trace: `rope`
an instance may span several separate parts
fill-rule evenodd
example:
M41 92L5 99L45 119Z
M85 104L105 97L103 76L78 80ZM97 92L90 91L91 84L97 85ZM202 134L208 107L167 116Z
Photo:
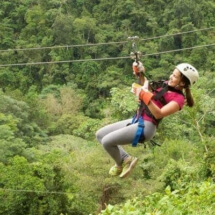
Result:
M18 192L31 193L35 193L48 194L52 194L65 195L70 194L74 195L74 193L67 192L51 191L46 191L30 190L26 190L22 189L18 190L14 189L8 189L0 188L0 190L4 192L4 191L11 192Z
M20 51L35 50L53 49L61 48L65 48L69 49L67 48L78 47L83 47L94 46L105 45L118 44L122 44L127 42L129 41L121 41L119 42L115 42L101 43L89 44L85 44L69 45L56 46L46 47L41 47L25 48L10 49L4 50L0 50L0 54L2 52L17 51Z
M193 49L199 48L206 47L214 46L215 44L214 42L213 44L209 44L197 46L191 47L180 49L171 50L167 51L160 52L151 54L146 54L142 56L148 56L162 54L168 53L181 51Z
M81 62L94 61L112 60L123 59L127 59L131 57L129 56L125 56L123 57L114 57L106 58L88 59L71 60L59 61L41 62L35 62L25 63L7 64L0 64L0 68L2 67L19 66L26 66L37 65L52 64L69 63ZM196 46L185 48L172 50L160 52L148 54L142 55L142 57L150 56L155 55L165 54L167 53L176 52L193 49L206 47L210 47L215 46L215 43L211 44L208 44L204 45Z
M171 34L164 35L160 36L151 37L151 38L142 39L139 41L145 41L150 40L164 38L162 37L174 36L186 34L200 31L210 30L215 28L215 27L209 27L211 28L206 28L194 30L190 31L182 32Z
M0 54L2 52L21 51L36 50L53 49L61 48L65 48L80 47L98 46L103 45L123 44L128 43L128 41L120 41L118 42L110 42L104 43L86 44L69 45L55 46L45 47L41 47L23 48L10 49L4 50L0 50ZM180 35L196 32L201 31L211 30L215 28L215 27L208 27L210 28L205 28L189 31L184 32L180 32L173 34L169 34L158 36L142 39L139 41L145 41L149 40L158 39L165 37Z

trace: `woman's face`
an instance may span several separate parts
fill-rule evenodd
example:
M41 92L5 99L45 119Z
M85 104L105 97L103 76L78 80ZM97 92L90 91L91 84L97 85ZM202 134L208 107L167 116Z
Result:
M182 77L180 71L177 69L175 69L171 75L170 75L168 83L169 86L174 87L178 86L180 84Z

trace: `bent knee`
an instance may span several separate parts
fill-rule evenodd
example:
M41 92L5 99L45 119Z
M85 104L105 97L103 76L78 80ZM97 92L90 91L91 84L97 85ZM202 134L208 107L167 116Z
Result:
M96 138L99 143L102 144L102 139L103 137L100 131L101 130L98 130L95 135L96 135Z
M108 149L110 146L109 142L104 140L106 139L104 138L103 138L101 143L104 149L107 150L108 150Z
M103 138L101 142L102 146L103 144L104 149L108 150L107 149L109 148L118 145L114 142L116 141L109 135L107 135L104 137Z

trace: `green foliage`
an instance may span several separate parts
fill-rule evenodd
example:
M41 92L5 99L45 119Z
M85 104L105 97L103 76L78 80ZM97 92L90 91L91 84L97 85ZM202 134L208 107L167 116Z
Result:
M214 3L210 0L203 3L201 1L193 2L186 1L182 3L173 1L171 2L160 1L156 4L152 1L135 2L131 1L110 2L100 1L90 2L82 1L78 2L66 1L58 2L54 1L34 2L28 0L20 2L4 2L0 15L2 18L1 30L2 40L0 44L3 49L17 47L34 47L59 45L63 44L74 45L79 44L109 42L110 41L125 41L128 36L138 35L144 38L154 36L195 30L207 26L212 26L211 21L214 17L213 13ZM52 61L105 57L115 57L129 54L131 47L127 45L115 44L105 45L93 47L78 47L53 49L10 52L11 53L2 53L2 63ZM44 66L44 65L22 68L18 71L13 67L14 74L4 73L4 78L8 80L8 74L18 82L16 86L26 92L32 84L36 84L40 89L47 84L66 84L71 77L71 73L77 74L76 83L84 82L80 86L88 91L89 78L98 82L97 77L91 77L91 72L87 70L76 70L76 63L71 64L67 64ZM189 34L177 35L170 37L165 37L155 40L149 40L139 44L141 51L147 54L154 53L166 49L175 49L185 47L198 45L206 40L209 44L213 39L214 35L206 32L194 32ZM151 68L161 71L167 67L168 63L157 56L151 56L145 61L147 70L151 71ZM209 60L204 57L209 50L209 48L192 50L191 60L198 66L202 66ZM121 61L113 62L104 61L99 63L100 68L99 72L103 71L110 66L115 66L122 71L130 62ZM98 68L95 62L81 62L79 67L85 67L84 64L91 65L90 70ZM13 89L14 85L7 81L3 84ZM94 98L98 97L96 85L93 83L95 89L93 94ZM183 54L182 60L186 60L187 54ZM81 79L87 73L87 79ZM178 53L174 53L170 55L175 57ZM209 64L206 68L210 69ZM185 51L190 54L189 50Z
M41 101L43 104L48 113L54 116L60 116L63 114L75 114L80 110L82 109L82 96L73 89L71 87L63 86L50 85L42 91L41 96L40 94Z
M160 180L164 183L164 187L165 187L169 186L171 190L176 190L186 185L188 182L197 181L198 177L197 179L198 173L197 175L198 168L195 168L195 166L190 166L190 164L182 160L177 161L170 159L161 176L160 175Z
M214 157L215 151L215 141L214 137L211 137L207 139L206 144L208 150L204 155L205 170L207 175L207 177L209 177L213 179L215 182L215 155Z
M99 90L100 95L104 97L109 96L111 88L118 87L123 87L128 84L126 78L125 74L122 74L125 72L122 72L119 68L114 66L110 66L105 69L105 71L101 71L103 72L99 75L99 79L97 85L97 86Z
M152 147L150 143L148 143L149 147L149 151L144 153L141 157L141 160L139 161L139 165L141 169L140 175L144 178L150 180L156 179L160 187L160 175L164 172L169 170L168 165L171 160L174 164L172 170L177 165L181 166L183 162L189 166L196 171L195 173L196 179L202 179L206 176L203 157L202 154L204 149L200 148L198 144L194 145L193 143L181 140L170 139L170 140L167 139L163 142L161 147L155 146L157 147ZM155 137L155 141L157 141L156 139Z
M85 139L91 140L95 138L95 133L98 129L100 124L100 120L97 120L84 117L79 117L81 118L76 118L76 120L80 122L79 127L73 131L73 134L76 136L81 137Z
M46 145L41 145L40 148L43 156L47 157L48 162L52 162L53 155L56 154L58 159L54 161L63 169L66 183L68 188L67 192L75 194L69 197L72 203L68 205L68 211L75 211L74 214L86 214L92 211L96 211L98 206L99 196L101 192L101 189L103 182L102 180L97 180L94 175L98 175L104 179L104 166L97 167L97 162L99 161L95 161L95 157L99 157L100 163L105 161L104 156L98 156L101 152L101 148L96 147L96 145L74 136L68 135L61 135L52 137L52 140ZM94 201L96 197L97 201Z
M60 169L50 165L46 163L42 163L42 161L34 163L29 164L25 158L16 156L11 161L9 166L5 166L0 162L0 169L1 173L0 180L0 209L1 213L4 213L12 215L19 214L17 215L26 214L43 214L49 212L49 214L57 214L66 212L67 199L66 195L50 193L53 191L62 191L61 189L63 188L61 184L62 176L60 173Z
M213 29L202 31L197 30L213 26L215 15L215 5L213 0L197 1L181 0L177 1L161 0L156 1L148 0L139 1L127 0L121 1L87 0L38 0L2 1L0 12L1 23L0 28L0 64L10 64L40 62L48 62L49 64L0 67L0 83L3 91L0 95L0 158L1 163L0 187L9 189L0 191L0 214L87 214L104 209L105 205L120 203L127 199L132 199L117 211L118 206L108 205L105 214L213 214L214 196L211 191L214 187L213 183L199 181L215 178L214 157L214 125L215 121L214 108L214 73L215 69L214 50L211 46L189 50L158 54L159 52L212 44L215 37ZM95 131L104 124L117 120L132 117L138 105L129 87L134 81L131 67L132 61L121 58L129 55L133 45L126 38L137 34L141 39L136 46L145 56L143 60L147 76L151 80L166 79L177 63L190 62L198 68L201 78L192 90L196 104L193 109L185 108L180 112L164 119L155 138L162 143L162 147L148 150L135 150L125 147L131 153L139 156L139 168L135 169L131 179L122 182L117 179L109 178L107 174L110 162L103 153L102 148L84 140L95 140ZM32 192L23 193L9 192L10 188L66 191L67 195L57 196ZM65 136L54 137L52 142L47 142L47 132L50 136L58 134L70 134L81 137ZM167 188L165 193L160 185L160 177ZM58 61L83 60L87 61L52 63ZM130 198L141 193L141 200ZM161 192L145 197L145 195L159 190ZM22 157L13 157L17 155L26 157L32 164ZM185 34L176 34L187 31L195 31ZM28 51L24 48L36 48ZM98 58L105 60L93 61Z
M142 201L142 197L129 200L123 205L116 206L108 205L106 210L101 212L102 215L119 215L123 214L127 215L130 214L135 215L139 214L148 215L155 215L164 214L168 215L177 214L177 215L188 214L192 215L199 214L208 214L212 215L215 211L214 206L215 195L214 194L215 184L209 181L207 181L200 183L188 183L185 188L181 188L177 190L171 191L169 187L165 188L165 193L155 193L151 195L147 196Z
M56 44L71 44L74 40L73 31L74 28L72 24L74 20L74 17L70 15L70 16L62 14L59 14L55 19L53 25L53 34L54 40Z
M31 87L28 92L25 96L24 99L28 105L29 107L29 119L37 124L41 129L46 131L47 127L49 124L50 118L45 109L41 103L40 97L39 96L37 92L36 86L31 86ZM14 93L12 91L12 93L14 97ZM20 98L23 99L23 97Z
M111 91L112 98L111 99L111 103L112 107L114 110L115 116L120 119L121 118L128 118L133 116L138 105L137 99L130 91L131 89L131 87L124 87L120 88L112 88Z
M9 136L13 136L16 138L20 138L24 140L29 146L34 144L36 142L42 141L45 136L45 134L35 122L32 122L29 116L30 114L29 107L26 102L16 100L8 96L1 92L0 95L0 111L2 114L2 125L4 125L5 131ZM8 131L10 130L14 133L9 134L6 130Z
M71 86L65 87L50 86L45 88L41 94L41 100L50 118L50 123L48 129L49 133L53 135L54 134L73 134L79 137L90 140L95 138L95 133L101 123L100 124L100 120L91 118L79 113L82 108L83 104L82 99L82 95L75 90L70 87Z
M59 89L60 87L56 85L50 85L48 86L41 91L40 97L42 98L46 98L48 96L46 95L53 94L58 100L60 97L60 89Z
M43 156L53 155L54 152L58 152L58 156L59 160L54 162L59 164L65 172L65 181L69 187L68 192L72 189L71 191L74 192L74 197L71 206L68 206L73 212L76 208L77 214L83 214L96 213L102 209L104 209L108 201L114 204L121 202L126 198L130 198L141 190L144 194L147 190L143 182L139 176L138 171L135 171L136 182L131 178L123 181L118 179L118 177L111 177L108 173L109 168L114 164L106 153L101 145L94 142L84 140L81 138L69 135L59 135L57 136L53 136L50 142L45 145L41 145L40 148ZM129 146L125 149L133 153L137 150L135 150ZM128 192L128 187L132 186L134 188ZM142 153L141 151L138 153L139 157ZM51 162L50 158L48 162Z
M0 113L0 161L4 163L7 163L9 159L16 155L22 155L26 147L26 145L23 141L22 139L18 138L15 137L15 133L18 131L17 124L18 121L15 119L10 115L5 115L2 113Z
M18 138L10 138L10 140L6 140L2 139L0 141L0 162L4 163L8 163L8 160L16 155L25 155L25 150L27 146L22 139ZM9 136L8 133L12 131L6 129L9 129L5 126L1 126L2 132L0 133L4 133L8 132L7 135L8 136Z
M51 129L52 134L72 134L78 137L82 137L82 138L87 140L91 140L95 139L95 132L97 131L101 124L100 120L96 119L93 119L83 115L65 114L63 114L57 121L50 130Z
M8 69L0 69L0 80L1 88L4 89L8 87L14 86L13 85L15 82L15 78L13 72Z

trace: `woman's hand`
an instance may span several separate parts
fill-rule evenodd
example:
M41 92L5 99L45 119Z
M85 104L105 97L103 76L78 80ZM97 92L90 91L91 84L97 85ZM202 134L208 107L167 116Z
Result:
M133 62L132 66L133 72L134 75L139 76L139 75L142 71L143 74L145 71L145 69L142 63L143 62L138 61L140 62Z
M133 83L132 86L131 92L134 93L138 98L139 96L139 94L142 88L142 86L136 83Z

